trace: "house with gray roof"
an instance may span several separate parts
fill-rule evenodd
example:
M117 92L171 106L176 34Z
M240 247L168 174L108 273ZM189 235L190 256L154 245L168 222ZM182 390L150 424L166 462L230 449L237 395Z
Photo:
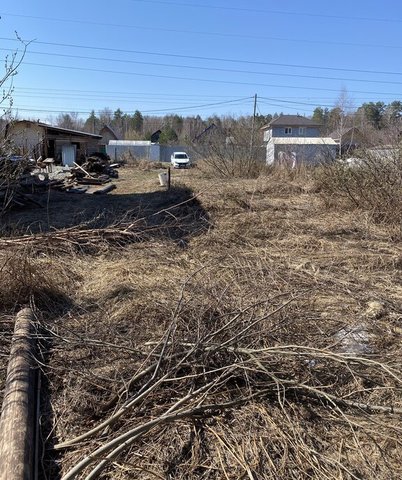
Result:
M320 131L321 125L308 118L298 115L281 115L262 128L266 145L266 160L267 164L285 164L293 167L300 164L306 164L313 165L335 159L337 151L337 143L331 138L321 136Z

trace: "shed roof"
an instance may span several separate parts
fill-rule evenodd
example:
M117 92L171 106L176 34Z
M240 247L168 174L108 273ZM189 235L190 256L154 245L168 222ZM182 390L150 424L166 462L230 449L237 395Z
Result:
M20 120L7 125L7 131L11 125L20 124L24 123L30 125L35 125L43 128L49 133L63 133L69 135L79 136L92 138L95 139L99 139L103 136L87 132L70 129L54 126L43 122L27 120Z

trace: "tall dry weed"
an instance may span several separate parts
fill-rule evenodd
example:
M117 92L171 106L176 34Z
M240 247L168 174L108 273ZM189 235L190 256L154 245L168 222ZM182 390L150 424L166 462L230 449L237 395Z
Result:
M120 160L124 165L141 170L148 171L154 169L165 168L162 162L153 161L143 158L139 158L135 156L129 151L121 155Z
M366 151L361 158L355 160L353 165L340 161L330 165L323 166L317 170L316 178L321 192L321 196L326 206L331 208L354 209L361 209L370 212L374 220L381 223L394 224L401 224L402 204L402 159L399 154L390 156L380 156Z
M74 275L71 269L71 263L68 269L56 259L45 257L34 256L24 249L11 251L0 258L0 310L9 311L31 303L50 312L58 311L71 303L69 299L74 288Z

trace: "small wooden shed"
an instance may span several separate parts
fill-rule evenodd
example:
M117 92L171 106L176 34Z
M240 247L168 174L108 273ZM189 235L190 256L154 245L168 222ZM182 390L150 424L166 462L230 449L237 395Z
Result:
M87 156L99 151L102 136L100 135L53 126L45 123L25 120L9 123L6 128L6 136L13 146L17 153L31 157L36 159L42 156L42 158L54 158L56 164L71 165L82 155Z

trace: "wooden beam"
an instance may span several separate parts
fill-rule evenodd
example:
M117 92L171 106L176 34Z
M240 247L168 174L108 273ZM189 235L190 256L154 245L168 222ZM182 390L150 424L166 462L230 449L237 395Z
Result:
M31 334L31 327L33 320L33 314L31 309L25 308L17 314L12 342L0 422L0 480L31 480L33 476L34 451L35 445L34 439L35 423L35 376L33 350L33 342Z
M94 176L87 172L85 169L75 162L73 162L76 168L78 168L82 170L88 177L93 178L94 178Z

